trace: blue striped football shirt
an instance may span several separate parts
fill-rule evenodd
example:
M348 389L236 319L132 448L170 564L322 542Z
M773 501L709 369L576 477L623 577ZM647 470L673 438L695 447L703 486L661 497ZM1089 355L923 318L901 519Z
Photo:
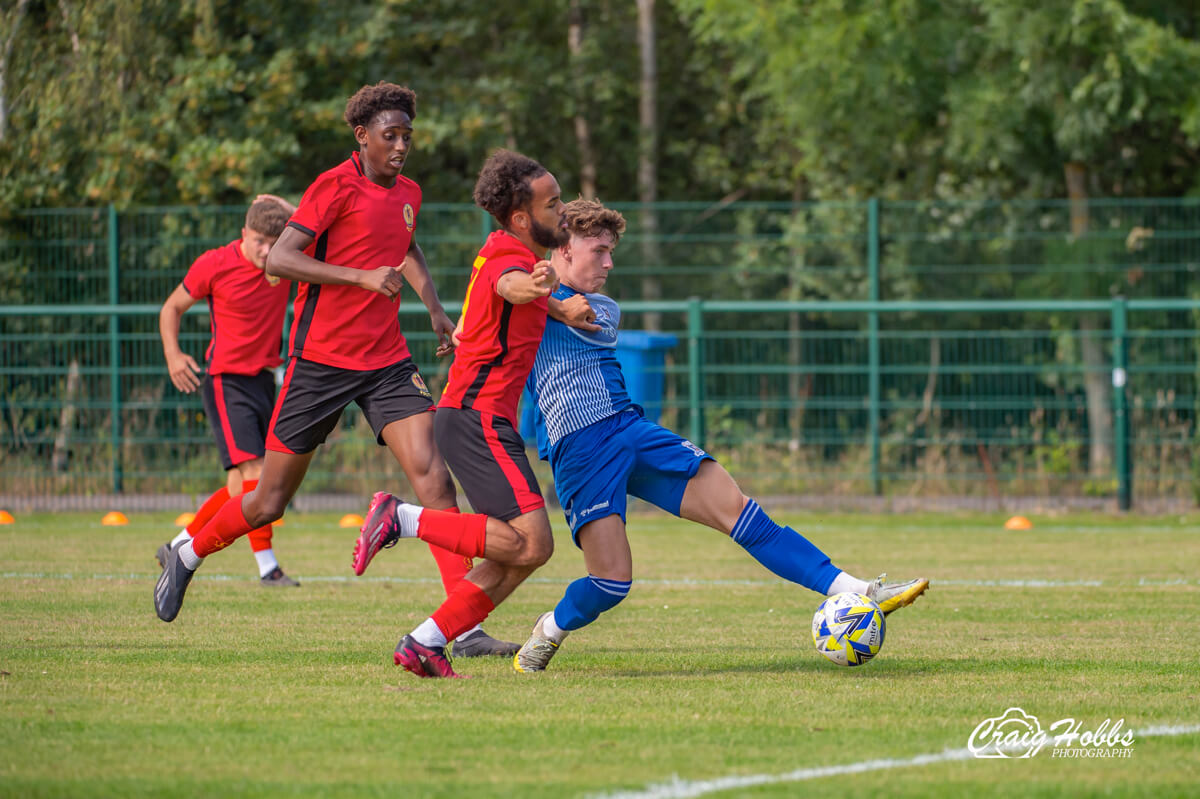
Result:
M539 457L547 460L551 448L566 435L621 412L632 404L616 354L620 309L615 301L603 294L585 294L601 329L593 332L573 328L549 317L527 386L536 408L535 417ZM561 301L579 292L562 284L553 296Z

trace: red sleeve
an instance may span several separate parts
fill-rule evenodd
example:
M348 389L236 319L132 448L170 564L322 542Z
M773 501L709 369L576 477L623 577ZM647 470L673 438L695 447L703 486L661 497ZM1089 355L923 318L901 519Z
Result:
M528 256L513 255L505 256L492 256L483 266L481 277L486 281L486 285L494 292L500 278L506 273L518 270L528 273L532 272L532 265L528 263Z
M328 229L341 213L345 196L341 189L341 182L336 174L329 172L323 174L306 190L294 215L289 220L288 224L315 238Z
M202 299L210 295L212 290L212 283L218 262L218 250L211 250L202 254L190 267L183 281L184 288L192 298L197 300Z

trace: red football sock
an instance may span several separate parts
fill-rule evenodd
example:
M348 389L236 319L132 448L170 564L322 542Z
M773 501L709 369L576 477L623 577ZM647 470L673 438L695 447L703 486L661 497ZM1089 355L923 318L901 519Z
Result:
M251 551L256 552L272 549L272 526L268 524L262 527L252 530L247 534L250 543Z
M208 498L198 509L193 520L186 527L187 532L194 537L208 522L216 513L222 505L226 503L230 497L227 487L221 487Z
M429 544L437 546L467 558L482 557L484 553L486 534L487 516L482 514L462 514L456 510L452 511L424 509L419 518L417 537Z
M433 544L429 544L430 551L436 561L445 590L448 596L452 590L465 576L473 566L473 560ZM456 514L460 513L459 509L455 507L446 509L442 512Z
M483 622L495 605L483 590L468 580L462 580L453 589L445 601L432 615L432 619L448 640L454 640L457 636Z
M247 534L250 543L251 551L256 552L272 549L273 526L269 524L251 531ZM256 487L258 483L258 479L250 479L243 481L242 494L247 494L253 491Z
M193 549L197 556L206 557L214 552L224 548L252 530L242 510L242 497L238 496L225 503L214 516L193 538Z

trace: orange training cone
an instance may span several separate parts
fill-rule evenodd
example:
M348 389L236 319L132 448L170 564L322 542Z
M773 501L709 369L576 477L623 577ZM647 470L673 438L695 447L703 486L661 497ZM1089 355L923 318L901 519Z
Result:
M5 510L0 510L0 524L11 524L15 523L15 518L9 511Z
M185 527L195 520L195 514L190 512L185 512L176 517L174 524L180 527Z
M1004 527L1008 530L1029 530L1033 528L1033 524L1026 517L1020 516L1014 516L1006 521Z
M364 518L357 514L346 514L339 520L339 528L359 528L364 522Z
M101 521L101 524L105 526L116 526L127 525L129 522L127 517L122 513L118 511L111 511L104 516Z

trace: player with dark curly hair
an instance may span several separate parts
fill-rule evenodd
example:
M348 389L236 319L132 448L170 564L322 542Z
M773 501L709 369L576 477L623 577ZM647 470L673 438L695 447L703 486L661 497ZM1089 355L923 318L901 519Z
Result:
M548 314L593 331L587 303L563 304L548 297L558 284L554 270L537 255L566 241L564 207L556 178L537 162L515 152L500 150L487 159L474 190L475 202L490 213L503 228L491 234L475 259L456 336L457 352L434 420L437 443L475 510L476 514L447 514L433 507L408 504L385 492L375 494L355 549L355 571L360 573L377 552L403 538L419 538L471 558L483 558L434 613L398 643L393 662L422 677L456 677L444 647L462 631L478 624L553 552L553 539L544 501L517 429L517 405L540 343Z
M350 401L358 403L380 444L388 447L401 465L420 502L448 516L457 513L455 488L434 439L433 399L413 361L398 322L396 305L405 281L429 310L433 330L439 338L438 357L451 353L453 325L442 306L414 232L422 197L418 184L400 174L411 151L416 94L409 88L383 82L361 88L346 104L345 117L359 146L347 161L323 173L310 185L267 260L267 272L299 282L290 341L291 357L270 426L263 469L255 490L227 502L193 538L173 551L156 586L155 601L158 617L169 622L178 615L188 583L203 559L251 531L279 518L299 487L316 450L334 428ZM459 654L513 654L516 645L491 639L480 629L468 627L458 631ZM432 546L447 592L453 591L472 565L462 557Z

